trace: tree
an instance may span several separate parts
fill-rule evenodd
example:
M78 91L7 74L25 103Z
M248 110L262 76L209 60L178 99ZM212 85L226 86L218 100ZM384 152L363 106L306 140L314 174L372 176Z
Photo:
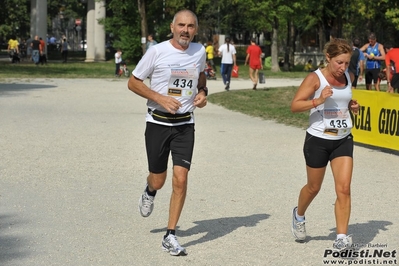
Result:
M148 35L147 16L146 18L145 0L138 0L138 11L140 15L141 21L140 26L141 24L141 35L144 40L145 40ZM145 53L146 49L146 44L144 41L142 44L142 50L143 54Z
M137 2L128 0L111 0L107 2L107 17L100 23L104 23L105 30L112 38L112 45L114 49L121 49L123 52L123 59L129 60L138 61L142 54L141 40L140 23Z
M396 1L390 5L390 8L388 8L385 14L387 19L389 19L393 22L392 23L397 30L399 30L399 5Z
M288 16L293 13L293 9L289 6L290 2L279 0L269 0L265 1L253 0L235 0L241 6L237 9L243 12L239 14L241 18L245 18L245 25L247 29L252 29L252 32L258 33L265 32L271 32L271 51L272 63L271 70L275 72L281 71L278 62L279 48L279 32L281 24L286 25Z
M28 12L28 5L29 3L25 0L3 0L0 10L0 39L8 40L11 36L15 36L17 38L26 38L29 34L30 24Z

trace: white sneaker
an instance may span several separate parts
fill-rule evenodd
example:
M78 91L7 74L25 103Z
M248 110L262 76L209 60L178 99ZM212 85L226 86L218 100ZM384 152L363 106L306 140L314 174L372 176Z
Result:
M139 202L138 208L139 207L140 214L144 217L148 217L152 213L154 206L154 197L147 194L146 190L145 189L143 193L140 197Z
M177 256L184 256L188 254L185 248L181 247L177 240L177 238L175 235L171 234L169 234L168 237L164 238L162 242L162 247L164 251L169 252L170 255Z
M340 251L343 250L347 249L352 247L353 242L352 241L352 235L347 235L346 237L338 239L337 238L333 244L333 248L334 248Z
M301 222L297 221L295 216L297 208L298 207L295 207L292 212L292 223L291 230L294 237L299 241L304 241L306 238L306 234L305 221Z

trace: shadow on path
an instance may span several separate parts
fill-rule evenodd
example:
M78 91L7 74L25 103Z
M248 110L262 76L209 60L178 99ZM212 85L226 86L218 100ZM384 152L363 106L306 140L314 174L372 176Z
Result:
M20 83L0 83L0 96L6 96L15 95L15 92L19 92L18 93L29 90L46 89L52 88L56 88L58 86L53 85L43 84Z
M390 230L386 227L394 223L387 221L379 221L371 220L366 223L362 223L350 224L348 228L349 234L353 234L353 244L367 244L372 242L374 238L378 235L380 231L385 231ZM327 236L307 237L306 242L313 240L329 240L334 241L336 237L336 228L330 229L331 233ZM389 243L379 243L382 244L388 244L389 247Z
M7 261L11 261L28 256L28 252L26 252L26 248L24 247L24 243L20 235L15 235L15 231L19 230L17 228L21 222L17 222L15 216L2 214L0 216L0 265L4 265Z
M186 236L193 236L191 235L206 233L205 235L198 239L185 244L183 245L186 247L206 242L211 241L224 236L232 232L240 227L252 227L256 226L259 222L266 219L271 216L267 214L253 214L253 215L241 217L229 217L207 220L198 221L194 222L195 226L189 229L182 231L178 230L178 235L183 237ZM166 231L166 227L161 229L157 229L151 230L151 233L158 233Z

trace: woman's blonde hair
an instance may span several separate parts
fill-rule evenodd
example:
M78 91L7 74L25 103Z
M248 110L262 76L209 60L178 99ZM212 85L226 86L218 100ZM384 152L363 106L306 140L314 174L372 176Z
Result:
M352 48L348 41L347 41L344 39L339 38L335 38L327 43L326 44L324 47L324 52L329 58L333 58L338 56L342 54L352 54Z

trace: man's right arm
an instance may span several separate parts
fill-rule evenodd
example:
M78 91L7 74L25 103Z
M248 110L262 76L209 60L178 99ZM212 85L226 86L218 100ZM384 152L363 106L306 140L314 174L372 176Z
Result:
M359 49L363 52L365 52L369 44L367 43L360 48Z
M247 53L245 61L245 66L248 62L249 65L249 57L250 57L249 53Z
M152 90L145 84L144 84L143 80L141 80L132 75L129 80L128 83L128 89L140 96L149 100L156 102L160 95L160 94Z
M359 75L361 78L363 76L364 68L364 60L360 60L359 63L360 70Z

